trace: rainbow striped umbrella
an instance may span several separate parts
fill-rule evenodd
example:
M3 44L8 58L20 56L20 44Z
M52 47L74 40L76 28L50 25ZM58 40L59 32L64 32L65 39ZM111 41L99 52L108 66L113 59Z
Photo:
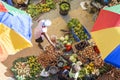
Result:
M97 19L92 29L91 33L92 37L95 41L99 49L100 49L101 55L105 62L109 63L115 66L120 68L120 5L115 5L117 6L108 7L101 10Z
M4 61L8 55L12 55L25 48L33 46L32 45L31 41L32 33L32 27L31 29L32 24L32 20L31 18L25 11L19 10L1 1L0 2L0 61Z

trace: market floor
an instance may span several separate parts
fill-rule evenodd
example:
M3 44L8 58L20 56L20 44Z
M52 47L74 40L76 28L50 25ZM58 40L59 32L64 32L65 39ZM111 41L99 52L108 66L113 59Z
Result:
M70 2L71 6L71 9L68 15L66 16L61 16L59 13L59 8L57 7L58 8L47 13L42 14L39 18L40 19L51 19L52 21L52 25L48 28L48 32L49 36L54 35L56 35L58 38L64 35L64 33L59 30L62 29L67 29L67 22L72 18L76 18L80 20L81 24L82 24L86 27L89 32L90 32L91 29L94 23L92 19L92 14L90 14L86 11L83 11L81 7L80 6L80 1L82 0L78 0L74 1L74 0ZM10 69L12 66L13 61L18 58L21 57L23 57L33 55L39 55L42 50L38 48L40 47L37 46L37 42L36 44L34 40L34 35L32 37L32 41L33 47L29 48L27 48L21 51L14 55L8 57L8 59L4 62L3 63L6 67L7 65L8 71L6 73L7 76L13 76L13 75L10 70ZM32 25L33 31L36 25L37 25L37 21L33 21L33 27ZM46 44L50 44L45 40L42 45L45 46ZM34 31L32 32L34 33Z

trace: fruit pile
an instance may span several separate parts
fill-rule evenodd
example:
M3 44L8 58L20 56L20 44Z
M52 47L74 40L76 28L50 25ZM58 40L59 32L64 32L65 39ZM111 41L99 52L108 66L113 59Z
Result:
M45 3L33 4L28 5L26 12L32 16L30 17L34 17L33 18L41 14L42 13L48 12L52 9L55 9L56 7L56 2L55 4L54 0L46 0Z
M39 63L38 65L37 57L33 56L32 56L28 57L28 59L27 64L28 62L30 69L30 75L33 76L37 75L38 72L39 74L41 70L42 71L41 65Z
M71 31L71 33L72 33L74 38L76 39L76 37L77 37L80 39L76 41L83 40L85 40L89 38L88 34L85 32L85 29L79 21L78 19L74 18L72 18L68 23L67 25L68 27Z
M95 68L93 63L89 63L89 64L84 66L80 71L79 75L79 79L84 80L96 80L96 76L100 75L99 70L100 69Z
M22 57L18 59L13 62L13 67L12 65L11 71L14 73L16 80L31 80L29 79L35 80L33 79L37 76L36 75L40 73L42 69L41 65L38 63L37 58L38 57L33 56L29 56L24 58Z
M64 11L66 11L70 9L70 5L69 4L64 2L65 3L61 3L60 5L60 9Z

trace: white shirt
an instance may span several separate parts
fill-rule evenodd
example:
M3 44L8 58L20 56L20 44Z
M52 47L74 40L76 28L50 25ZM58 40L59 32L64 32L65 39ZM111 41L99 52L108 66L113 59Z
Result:
M43 37L42 33L45 32L47 32L47 27L41 27L43 26L43 22L39 21L38 25L37 26L34 30L34 35L35 39L38 39L39 37Z

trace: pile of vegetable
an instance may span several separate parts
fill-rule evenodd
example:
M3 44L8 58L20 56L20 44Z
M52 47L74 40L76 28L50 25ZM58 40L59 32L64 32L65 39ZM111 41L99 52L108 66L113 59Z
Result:
M114 78L114 79L112 77L110 78L111 77L107 74L111 71L112 71L113 67L110 65L104 63L104 65L100 68L96 68L93 63L89 63L89 64L84 66L80 71L79 75L79 79L84 80L116 80L118 80ZM114 70L118 70L116 69L114 68ZM103 77L104 75L104 79ZM112 75L112 74L111 73L111 75ZM105 78L105 76L106 76L106 77Z
M102 75L98 76L99 77L95 80L119 80L120 78L120 70L115 67L114 67L110 65L106 64L98 70L100 70L100 74Z
M82 80L96 80L98 76L102 75L102 74L107 72L108 70L109 72L109 66L106 66L100 55L100 54L97 53L98 51L96 53L95 49L97 48L93 49L95 48L93 47L97 45L90 45L91 44L85 41L87 40L83 41L82 41L80 42L74 45L79 45L80 47L83 46L83 45L82 46L81 43L82 42L82 44L84 44L84 49L81 49L79 50L75 53L71 55L70 54L69 60L73 62L73 63L77 63L79 60L81 63L81 70L79 72L79 77L78 78ZM87 43L88 45L86 46L85 46Z
M40 64L38 63L37 58L38 57L33 56L29 56L24 58L22 57L18 59L13 62L13 67L12 65L11 71L14 73L16 80L28 80L33 79L34 80L39 73L41 72L42 68Z
M70 7L69 3L65 2L61 2L60 7L61 10L63 11L67 11L71 8Z
M59 70L57 70L59 74L59 71L63 70L63 73L60 74L63 74L65 69L66 72L66 69L68 73L65 74L65 75L69 75L71 68L72 70L72 65L75 64L79 65L80 69L78 72L79 72L78 79L83 80L96 80L107 79L107 77L103 76L114 72L114 80L115 80L119 79L119 74L120 76L119 70L115 69L109 65L104 63L99 53L100 53L97 48L96 45L91 42L91 40L87 42L87 40L79 42L73 46L78 45L80 45L78 46L84 49L81 49L76 52L69 54L62 54L65 52L61 52L59 49L58 51L54 49L54 47L50 45L46 45L45 47L45 51L42 53L37 57L33 56L29 56L24 58L23 57L16 60L15 60L13 65L11 69L15 76L16 80L42 80L43 77L40 74L43 68L48 69L52 66L58 68L56 69L62 68ZM66 47L65 49L67 50L67 48L66 45L72 48L71 45L73 45L72 42L69 41L69 36L67 35L57 40L60 42L65 46L60 48L62 48ZM50 77L54 75L50 74L47 78L46 80ZM57 63L60 62L59 64ZM55 74L57 74L56 72ZM116 76L117 74L118 76ZM68 78L70 78L69 76ZM92 44L94 45L91 45ZM112 72L109 72L110 71Z
M58 42L62 44L64 47L65 51L70 51L72 48L72 43L74 42L74 38L70 37L70 35L65 35L63 38L63 36L58 39Z
M93 46L89 45L91 46L87 46L84 50L80 51L79 50L78 56L78 60L82 61L83 64L84 62L84 64L89 61L92 61L97 68L98 68L102 67L104 63L100 55L98 53L97 54L93 48Z
M93 63L89 63L88 65L84 65L84 67L80 70L79 77L80 79L85 80L95 80L96 76L99 76L100 72L98 71L100 70L95 68Z
M33 18L37 16L38 16L42 13L49 12L51 9L55 9L56 8L56 4L54 0L45 0L45 3L32 4L28 5L26 12L30 14L32 18L33 16Z
M73 34L74 32L73 37L74 35L75 34L80 40L84 40L89 38L89 37L85 31L85 29L78 19L74 18L72 18L67 24L68 28L70 29Z
M57 63L58 59L60 56L61 54L62 56L62 52L55 51L54 47L50 45L49 45L45 47L45 52L40 54L38 58L39 63L45 68L49 66L55 66Z

